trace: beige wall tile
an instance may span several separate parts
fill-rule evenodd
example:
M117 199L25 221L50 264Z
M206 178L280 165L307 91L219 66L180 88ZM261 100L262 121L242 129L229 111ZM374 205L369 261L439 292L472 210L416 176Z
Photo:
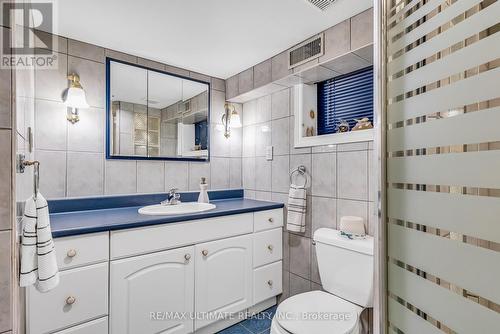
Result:
M0 128L11 128L11 91L12 75L12 71L9 69L0 68Z
M81 83L86 93L87 102L91 106L99 108L105 108L105 65L103 64L88 60L70 56L68 60L68 72L79 74Z
M0 230L10 229L12 217L11 212L12 190L11 173L12 169L11 154L12 149L11 146L11 130L0 129L0 157L2 157L0 160Z
M66 196L66 176L67 172L66 163L66 151L53 151L35 150L35 158L40 161L40 192L47 198L60 198Z
M105 160L105 194L132 194L136 193L137 184L137 162L135 161Z
M238 95L239 90L238 86L239 82L238 75L236 75L226 79L226 90L225 88L226 95L226 99L229 99L234 97Z
M105 59L105 55L104 48L91 44L71 39L68 39L68 53L69 55L87 59L98 62L103 63Z
M242 94L247 92L253 89L254 87L254 77L253 68L250 68L238 74L238 90L239 94Z
M37 30L36 34L39 36L44 36L41 38L49 38L49 35L52 39L52 45L50 49L50 50L66 54L68 51L68 39L64 37L56 35L46 32L38 30ZM35 43L36 47L39 48L44 49L48 49L46 45L42 45L41 43L38 43L38 39Z
M219 158L215 157L211 159L210 165L210 169L211 189L228 189L230 185L230 160L226 158Z
M297 294L306 292L311 291L311 281L310 281L292 273L290 273L290 296L296 295Z
M108 57L119 60L125 61L131 63L137 63L137 59L138 57L124 53L108 49L105 49L105 56Z
M292 70L288 68L288 51L285 51L273 57L272 58L272 63L271 67L272 73L272 81L275 81L283 78L289 75L290 74L292 74Z
M58 60L58 65L57 69L36 69L35 80L35 97L41 99L62 102L64 93L69 86L69 83L67 77L68 55L61 53L56 53Z
M324 35L325 53L322 57L319 58L319 62L321 63L344 54L350 50L350 20L346 20L326 30Z
M224 92L225 90L225 80L213 77L211 79L211 87L212 89Z
M351 30L351 49L355 50L366 45L373 43L373 29L374 25L373 16L373 7L351 18L350 22Z
M293 234L289 234L290 272L297 275L301 276L303 278L310 280L311 274L311 268L310 264L311 254L311 242L309 238L304 237Z
M0 301L0 333L12 329L12 316L11 293L12 288L11 275L11 231L2 231L0 234Z
M258 64L254 66L254 87L257 88L265 85L272 82L272 63L271 59L269 59L265 61Z
M142 58L138 57L137 63L142 66L153 69L156 69L161 71L165 71L165 64L158 62Z
M74 152L67 152L67 197L90 196L104 195L104 156L100 153Z
M187 70L180 68L168 65L165 65L165 71L169 73L178 75L186 77L189 77L190 72Z
M197 72L190 72L189 75L190 79L191 78L205 82L210 82L211 80L212 79L208 76Z

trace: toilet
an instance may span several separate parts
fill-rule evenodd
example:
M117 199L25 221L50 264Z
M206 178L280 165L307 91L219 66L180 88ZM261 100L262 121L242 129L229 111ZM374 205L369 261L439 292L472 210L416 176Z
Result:
M327 228L320 228L314 234L314 238L320 276L324 291L313 291L295 295L283 301L278 307L271 326L271 334L361 334L360 314L365 308L372 307L373 291L373 254L374 244L373 237L367 236L363 239L350 239L341 235L340 231Z

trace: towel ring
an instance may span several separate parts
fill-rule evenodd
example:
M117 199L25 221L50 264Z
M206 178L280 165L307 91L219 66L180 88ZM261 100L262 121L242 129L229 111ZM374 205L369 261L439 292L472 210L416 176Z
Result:
M296 173L297 173L303 177L304 179L304 183L303 187L305 188L307 187L308 179L306 173L306 168L304 165L300 165L290 173L290 184L293 184L293 178Z

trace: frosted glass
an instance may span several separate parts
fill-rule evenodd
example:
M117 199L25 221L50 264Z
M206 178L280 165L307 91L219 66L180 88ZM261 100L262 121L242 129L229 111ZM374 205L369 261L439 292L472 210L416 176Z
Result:
M417 191L398 189L388 189L388 217L407 221L462 234L482 239L500 243L500 198L483 196L478 196L444 193Z
M395 325L407 334L443 334L443 332L425 320L409 310L391 298L390 298L388 303L389 313L389 321Z
M500 45L500 33L496 33L469 46L461 49L441 59L415 70L400 78L393 80L388 83L389 99L404 93L411 91L442 79L444 79L461 72L465 69L469 69L495 60L500 57L500 47L492 47L492 45Z
M388 269L388 280L391 291L433 317L441 321L450 328L459 333L497 333L500 322L500 314L484 307L436 284L407 271L391 263Z
M417 156L390 158L388 160L388 181L394 183L403 183L460 186L487 188L500 188L500 150L458 153L439 154L424 156Z
M466 20L450 28L444 32L430 39L424 43L392 61L388 65L388 75L392 75L413 64L459 42L463 41L467 38L494 25L498 22L498 18L500 9L500 5L498 2L492 5L487 9L475 14Z
M460 14L461 14L472 7L482 2L482 0L459 0L422 24L403 36L392 44L389 49L389 53L393 53L403 48L407 45L428 34L437 28L450 21ZM436 7L436 3L439 4L443 1L435 1L433 0L411 15L409 18L418 13L417 12L422 10L428 12ZM400 23L405 23L405 28L422 16L414 16L412 21L407 19Z
M450 117L437 120L431 120L424 123L415 124L410 126L392 129L387 132L387 138L388 151L393 152L411 149L429 148L455 145L484 143L500 141L500 133L499 129L500 119L500 107L496 107Z
M499 287L500 277L500 252L494 251L453 240L418 231L393 224L388 224L388 252L389 256L436 276L495 302L500 304L500 291Z
M393 123L429 114L435 112L440 112L470 104L493 99L499 96L498 81L500 77L500 67L445 86L428 92L399 102L393 103L388 106L387 123Z

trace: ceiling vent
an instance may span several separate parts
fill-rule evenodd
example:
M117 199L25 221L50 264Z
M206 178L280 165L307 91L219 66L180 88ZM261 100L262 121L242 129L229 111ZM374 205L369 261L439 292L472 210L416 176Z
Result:
M320 34L309 39L298 45L294 47L288 51L289 69L293 68L314 59L318 58L324 54L324 47L323 34Z
M305 0L314 6L322 11L325 11L329 6L335 2L335 0Z

